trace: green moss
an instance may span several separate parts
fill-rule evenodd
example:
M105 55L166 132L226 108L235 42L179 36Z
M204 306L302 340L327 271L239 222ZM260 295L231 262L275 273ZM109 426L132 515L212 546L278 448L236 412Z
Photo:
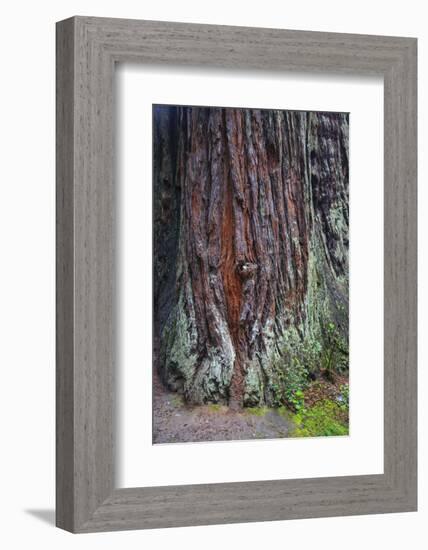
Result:
M210 404L209 406L209 410L213 412L217 412L221 410L222 409L222 405L220 404Z
M310 437L333 436L339 436L348 435L349 431L348 424L343 422L343 408L333 401L326 399L307 409L304 408L291 418L295 426L290 435L293 437Z
M248 407L245 411L252 415L258 416L262 416L266 415L269 410L269 408L267 407Z
M277 408L277 410L278 414L283 417L288 418L290 417L290 411L287 407L283 406L281 406Z

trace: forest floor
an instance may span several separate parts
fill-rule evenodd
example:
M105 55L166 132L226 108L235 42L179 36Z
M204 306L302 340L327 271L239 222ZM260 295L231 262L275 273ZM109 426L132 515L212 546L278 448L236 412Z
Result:
M325 416L325 410L321 409L321 427L319 420L319 412L316 418L316 429L321 433L308 433L305 427L306 419L313 426L314 420L312 410L317 412L320 403L332 403L331 399L335 399L339 394L339 386L347 380L343 379L334 384L324 381L314 383L305 393L305 401L309 408L309 417L295 414L284 407L273 409L265 407L250 409L233 410L226 406L218 405L204 405L192 406L185 403L181 395L167 390L155 374L153 378L153 444L164 443L214 441L265 439L285 438L290 436L323 435L347 435L339 429L339 433L330 432L330 418ZM346 424L347 420L344 416L341 420Z
M160 381L158 377L154 375L153 392L153 443L191 442L262 439L270 439L287 437L291 426L291 421L283 414L274 409L243 409L236 411L221 405L202 405L192 406L185 404L182 398L179 394L168 391Z

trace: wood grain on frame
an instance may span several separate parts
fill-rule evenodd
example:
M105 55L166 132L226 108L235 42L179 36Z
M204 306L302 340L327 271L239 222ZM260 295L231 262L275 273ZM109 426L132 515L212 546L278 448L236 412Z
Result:
M416 39L408 38L326 33L99 18L76 17L57 23L57 525L72 532L84 532L360 514L413 511L417 506L416 277ZM384 474L346 477L118 489L114 487L115 434L114 403L115 327L115 216L113 102L114 62L212 67L256 71L332 71L342 74L376 74L384 77L384 191L384 310L384 407Z

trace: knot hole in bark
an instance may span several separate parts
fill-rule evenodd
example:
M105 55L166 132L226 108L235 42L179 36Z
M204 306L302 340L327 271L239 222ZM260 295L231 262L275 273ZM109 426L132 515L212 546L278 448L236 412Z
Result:
M250 279L254 277L258 268L257 264L252 263L243 261L237 263L236 270L237 273L242 280L245 280Z

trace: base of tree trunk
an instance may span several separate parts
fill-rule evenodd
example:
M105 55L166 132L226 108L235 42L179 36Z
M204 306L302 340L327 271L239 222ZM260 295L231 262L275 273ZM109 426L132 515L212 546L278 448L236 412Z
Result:
M233 407L278 406L289 403L295 391L323 369L331 373L348 368L348 114L330 113L199 107L155 106L153 113L154 147L154 312L155 366L168 389L181 393L190 404L221 403Z

